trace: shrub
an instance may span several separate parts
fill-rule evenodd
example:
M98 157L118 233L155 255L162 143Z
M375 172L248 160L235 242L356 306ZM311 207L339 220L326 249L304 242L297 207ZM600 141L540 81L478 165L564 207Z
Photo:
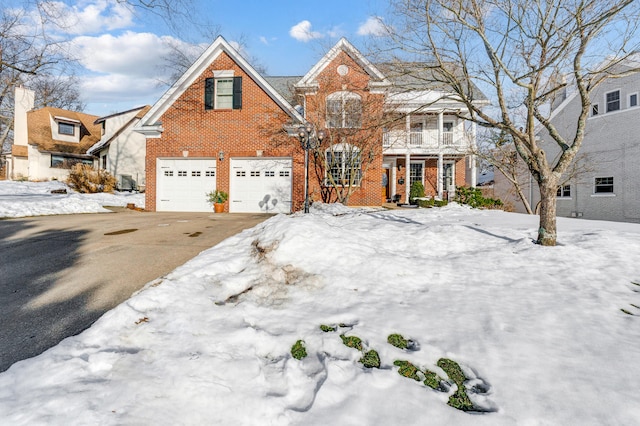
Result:
M205 194L209 203L214 204L221 204L227 201L228 197L228 193L216 189Z
M393 364L399 367L398 374L399 374L405 377L414 379L416 381L420 381L420 378L418 374L419 371L417 367L408 361L400 360L396 360Z
M420 181L415 181L417 182L412 183L410 189L410 194L409 200L413 203L415 198L420 198L425 196L424 186L423 185Z
M456 189L456 194L455 201L459 203L468 205L474 208L485 208L494 209L501 208L503 205L502 200L490 198L485 198L479 188L460 187Z
M330 326L322 324L321 326L320 324L320 329L324 332L335 332L337 329L338 328L334 326Z
M80 193L95 193L106 192L110 193L114 192L116 185L116 178L107 171L105 170L96 170L90 165L77 163L71 170L66 182L71 188Z

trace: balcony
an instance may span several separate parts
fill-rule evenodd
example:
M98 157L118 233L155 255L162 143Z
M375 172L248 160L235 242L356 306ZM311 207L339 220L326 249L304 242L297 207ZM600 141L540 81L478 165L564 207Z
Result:
M407 139L407 132L402 130L392 130L383 133L383 143L384 153L391 154L403 154L409 152L413 154L463 153L467 153L470 149L473 136L470 133L457 131L448 131L442 132L441 138L438 137L438 132L433 130L410 131Z

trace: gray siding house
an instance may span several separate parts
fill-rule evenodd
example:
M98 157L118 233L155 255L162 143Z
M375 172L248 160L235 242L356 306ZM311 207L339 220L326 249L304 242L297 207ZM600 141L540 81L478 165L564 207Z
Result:
M640 73L636 72L625 77L609 80L592 92L590 112L586 125L583 145L569 173L563 177L557 196L557 216L590 219L640 223ZM573 138L577 119L581 106L576 92L565 98L551 113L551 121L565 138ZM496 194L514 206L516 212L525 212L521 202L510 195L504 176L496 176L496 188L500 188L500 193ZM538 135L549 159L557 157L559 150L546 131L541 131ZM528 177L524 181L525 191L534 209L538 204L540 199L535 182L529 187Z

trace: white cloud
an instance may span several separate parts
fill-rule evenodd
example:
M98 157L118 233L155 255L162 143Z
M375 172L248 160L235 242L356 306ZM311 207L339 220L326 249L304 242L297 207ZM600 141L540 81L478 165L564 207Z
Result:
M71 6L59 1L43 2L42 7L45 14L52 24L51 28L69 34L81 35L82 34L91 34L118 29L126 28L132 26L134 17L133 12L127 4L105 0L95 0L88 2L84 2Z
M299 41L307 42L314 39L322 38L325 36L319 32L312 31L312 27L311 23L307 20L303 20L291 28L289 32L290 36Z
M360 25L356 34L364 36L368 35L377 36L382 36L386 34L386 30L383 21L381 17L372 16L367 19L367 21Z
M82 65L89 70L98 73L109 73L124 74L134 76L148 76L157 75L160 67L171 52L168 43L177 41L168 37L160 37L151 33L137 33L129 31L117 36L106 34L97 37L83 36L73 39L72 45Z

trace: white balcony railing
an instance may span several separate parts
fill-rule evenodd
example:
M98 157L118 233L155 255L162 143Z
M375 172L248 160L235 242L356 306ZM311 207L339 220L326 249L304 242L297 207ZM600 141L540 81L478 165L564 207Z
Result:
M464 132L442 132L440 139L437 131L410 131L407 139L407 131L395 130L393 131L387 131L383 133L383 148L390 150L395 150L404 151L408 149L417 152L432 152L457 150L462 151L468 150L470 146L471 135Z

